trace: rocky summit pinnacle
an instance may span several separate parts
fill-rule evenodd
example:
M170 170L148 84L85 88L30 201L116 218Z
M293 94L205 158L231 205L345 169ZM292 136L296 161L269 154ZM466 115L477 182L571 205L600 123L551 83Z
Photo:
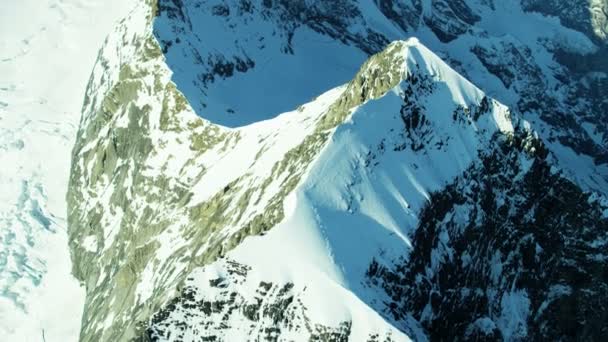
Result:
M22 192L12 209L0 213L0 239L9 252L0 251L0 317L5 318L5 302L19 310L19 317L40 316L40 307L60 286L59 265L85 289L77 305L83 316L68 328L47 317L18 327L0 325L0 338L96 341L496 341L605 341L608 337L608 128L605 124L608 66L602 58L606 49L606 1L385 0L381 1L227 0L148 0L129 2L100 49L86 85L78 130L39 131L72 139L63 153L66 179L52 188L68 195L55 204L67 213L60 217L51 209L52 200L42 168L31 166L17 188ZM21 138L29 122L14 121L0 145L15 160L16 150L28 149L30 142ZM69 244L41 250L49 235ZM0 96L19 88L0 85ZM57 4L66 14L81 11Z

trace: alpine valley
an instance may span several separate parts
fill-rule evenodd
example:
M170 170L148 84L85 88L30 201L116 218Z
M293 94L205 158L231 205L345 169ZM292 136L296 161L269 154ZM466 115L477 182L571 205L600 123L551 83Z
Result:
M0 322L0 334L16 340L147 341L608 341L608 0L144 0L85 4L75 0L52 0L73 29L88 27L91 37L111 29L92 67L76 59L55 60L79 76L60 95L68 98L85 91L81 112L66 104L54 123L38 120L54 107L41 101L36 115L18 116L29 108L18 104L17 86L0 87L0 125L0 161L21 161L20 168L0 170L0 184L14 190L0 210L0 318L17 311L20 324ZM0 60L13 70L42 62L28 53L31 39L14 56ZM38 163L43 153L28 146L54 140L52 168ZM105 26L89 26L86 16L106 12ZM61 38L98 46L74 33ZM63 317L48 302L66 306ZM30 142L28 127L41 131ZM57 81L43 73L40 83Z

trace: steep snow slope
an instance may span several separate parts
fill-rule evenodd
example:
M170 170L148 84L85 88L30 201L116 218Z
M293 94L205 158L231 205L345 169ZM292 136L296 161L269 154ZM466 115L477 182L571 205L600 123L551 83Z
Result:
M273 117L323 91L348 80L367 56L380 51L391 41L414 36L490 95L524 116L534 127L570 178L585 188L608 193L607 132L604 123L608 106L604 94L607 90L606 35L608 19L605 1L548 1L438 0L420 1L398 0L367 1L353 0L326 1L282 0L213 1L209 0L179 1L160 0L160 17L155 22L155 35L161 44L169 66L174 72L173 79L189 100L198 114L214 122L233 127ZM261 101L271 93L273 101Z
M3 1L0 5L0 111L0 230L0 341L77 341L84 300L84 292L70 273L71 265L67 239L65 194L67 190L70 162L70 151L73 147L84 91L98 48L116 20L125 15L129 1L43 1L26 0L22 1Z
M558 172L547 157L545 148L529 136L497 139L493 150L483 155L482 162L472 166L444 189L434 193L418 216L420 221L412 238L413 248L406 259L402 257L387 263L380 258L371 262L366 275L372 287L385 293L391 300L383 311L398 320L410 316L419 322L432 340L576 340L603 341L608 335L605 322L607 310L605 298L608 288L606 280L608 223L606 202L599 204L594 194L586 193Z

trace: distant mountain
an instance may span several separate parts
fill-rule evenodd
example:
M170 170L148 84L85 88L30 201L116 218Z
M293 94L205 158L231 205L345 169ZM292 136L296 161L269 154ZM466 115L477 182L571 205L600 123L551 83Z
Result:
M605 107L606 66L600 56L606 45L606 2L594 2L584 6L571 2L417 1L157 1L141 2L109 37L99 55L88 86L73 156L68 197L68 222L74 274L87 288L81 335L83 341L197 341L282 340L343 341L462 340L602 340L607 337L606 319L608 219Z

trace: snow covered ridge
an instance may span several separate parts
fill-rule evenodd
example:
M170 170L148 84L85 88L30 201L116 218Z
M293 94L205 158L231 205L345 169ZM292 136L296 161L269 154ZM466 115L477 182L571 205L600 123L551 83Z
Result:
M339 106L330 113L329 108L336 103L349 103L353 108L369 98L387 96L381 92L365 92L382 87L387 91L401 82L401 76L419 74L449 80L455 74L415 41L394 44L387 51L388 67L401 66L392 73L381 72L382 77L389 76L387 83L378 86L375 70L388 71L373 62L361 71L363 82L332 90L294 112L238 130L229 130L209 123L197 117L169 79L170 73L164 64L163 55L149 32L154 9L144 4L138 7L107 42L91 78L74 157L69 196L69 221L75 273L87 286L87 298L82 334L83 339L123 339L141 334L148 318L173 296L174 291L190 271L223 255L248 235L264 232L284 219L284 199L300 182L302 176L326 143L330 133L318 125L324 114L338 113L343 120L347 109ZM482 101L482 94L460 78L447 87L463 110ZM507 113L506 109L497 104L488 107L499 120L481 129L488 135L502 125ZM395 90L389 93L397 109L400 97ZM430 88L431 79L421 83ZM420 70L405 70L414 66Z
M607 109L605 98L608 70L606 61L608 9L605 1L547 0L496 1L492 0L367 1L355 0L319 1L291 0L232 0L222 1L200 0L182 1L160 0L159 15L154 24L154 33L162 47L175 82L199 115L222 125L237 127L273 117L292 108L326 90L348 81L364 61L393 41L415 36L456 70L481 88L489 95L519 113L531 123L569 178L584 188L608 194L608 155L606 151L608 132L605 125ZM267 94L275 94L273 101L258 101Z

